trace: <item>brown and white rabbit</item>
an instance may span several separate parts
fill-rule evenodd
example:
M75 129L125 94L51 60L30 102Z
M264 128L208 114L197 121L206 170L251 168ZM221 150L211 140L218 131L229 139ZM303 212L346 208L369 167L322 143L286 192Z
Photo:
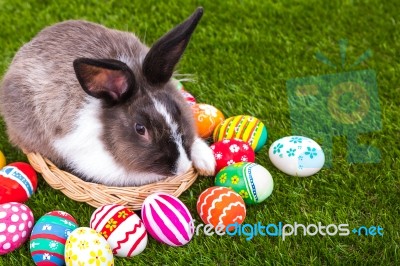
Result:
M83 21L66 21L46 28L18 51L3 79L0 89L0 109L6 123L8 135L12 143L29 152L38 152L51 160L59 166L76 174L85 180L107 185L120 186L140 185L161 180L167 176L184 174L192 165L205 175L213 175L215 162L212 151L205 142L198 137L196 132L191 109L171 81L174 69L185 49L193 32L203 13L202 8L198 8L189 18L162 37L149 49L133 34L106 28L100 25Z

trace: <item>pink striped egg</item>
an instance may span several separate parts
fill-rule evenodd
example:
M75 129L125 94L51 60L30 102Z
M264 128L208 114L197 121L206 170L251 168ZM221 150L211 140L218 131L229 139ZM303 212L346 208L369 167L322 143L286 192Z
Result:
M161 193L155 193L147 197L143 203L141 213L143 221L150 235L159 242L167 244L171 246L182 246L188 243L193 236L194 232L193 219L187 207L177 198L168 194L159 192Z
M114 255L121 257L131 257L139 254L144 250L147 245L148 239L146 229L142 221L137 214L136 214L131 210L123 206L116 204L112 204L108 205L105 205L95 210L90 219L90 227L100 233L106 239L110 246Z

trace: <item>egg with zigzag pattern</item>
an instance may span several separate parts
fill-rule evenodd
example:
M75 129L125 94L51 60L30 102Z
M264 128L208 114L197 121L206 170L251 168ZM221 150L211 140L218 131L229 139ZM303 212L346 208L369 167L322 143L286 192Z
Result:
M92 215L90 221L90 227L100 233L107 241L110 245L113 254L120 257L131 257L139 254L146 248L148 240L147 232L142 221L136 213L129 209L121 205L115 204L100 206Z

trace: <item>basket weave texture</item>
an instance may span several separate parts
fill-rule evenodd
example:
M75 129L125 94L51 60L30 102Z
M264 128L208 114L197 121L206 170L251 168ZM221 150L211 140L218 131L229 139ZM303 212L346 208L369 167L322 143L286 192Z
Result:
M42 175L46 182L53 188L60 191L73 200L80 202L84 202L96 208L107 204L120 204L135 210L141 209L143 201L150 195L156 192L164 192L178 197L194 183L197 178L198 174L193 168L186 173L179 176L169 177L161 181L137 187L112 187L94 183L86 182L79 178L65 171L61 170L49 160L36 153L26 153L28 159L33 168Z

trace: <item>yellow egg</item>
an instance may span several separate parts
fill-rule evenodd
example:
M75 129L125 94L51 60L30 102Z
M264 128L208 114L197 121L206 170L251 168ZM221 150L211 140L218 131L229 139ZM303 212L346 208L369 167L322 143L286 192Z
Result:
M0 169L4 167L5 165L6 167L6 159L3 153L0 151Z
M65 249L65 258L66 266L85 265L97 265L99 266L114 265L114 260L113 253L108 243L102 235L94 230L90 228L86 227L79 227L72 232L69 236L66 242Z

